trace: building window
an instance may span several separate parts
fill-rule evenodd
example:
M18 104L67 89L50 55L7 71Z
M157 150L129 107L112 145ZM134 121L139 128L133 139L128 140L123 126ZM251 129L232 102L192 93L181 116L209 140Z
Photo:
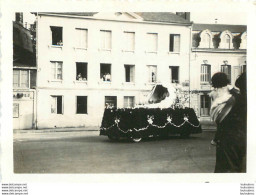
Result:
M87 114L87 96L77 96L77 114Z
M145 51L150 52L157 52L158 48L157 47L158 43L157 45L158 41L158 34L156 33L147 33L147 50Z
M201 84L209 84L211 80L211 65L207 64L202 64L201 67L201 76L200 78Z
M61 27L51 26L50 29L51 27L52 37L52 45L56 45L61 46L63 45L63 28Z
M201 108L200 106L201 113L200 111L201 116L209 116L210 109L211 103L211 101L209 95L201 95L200 97L201 103Z
M63 97L61 96L51 96L51 113L56 114L63 114Z
M124 108L130 108L134 107L135 104L134 99L135 99L134 96L124 96Z
M13 70L13 88L29 88L29 71L27 70Z
M231 82L231 65L221 65L221 72L225 73L226 74L230 84Z
M124 65L125 71L125 82L133 82L135 81L134 77L135 79L135 66L133 65Z
M87 81L87 63L78 63L77 61L76 66L76 80L81 81Z
M105 108L116 108L117 106L117 97L115 96L105 96Z
M54 80L62 80L62 62L51 62L52 78Z
M100 32L101 36L101 41L100 39L101 43L101 49L104 50L111 50L111 31L101 30Z
M230 49L231 47L231 39L229 35L227 33L224 37L224 42L226 47L224 48Z
M88 45L87 46L88 42L87 44L88 36L88 31L89 30L85 29L76 28L76 47L79 48L84 48L86 49Z
M124 48L125 46L124 51L134 51L135 49L135 33L133 32L124 32L125 41Z
M246 71L246 65L242 65L241 68L241 73L247 72Z
M170 79L171 83L179 83L179 67L177 66L171 66L169 67L170 71Z
M100 77L102 81L106 81L110 82L111 80L111 64L100 64Z
M180 35L178 34L170 34L169 50L169 52L180 52Z
M151 83L155 83L157 80L157 66L155 65L148 65L148 82Z
M211 36L207 33L203 35L203 41L206 49L207 48L211 48Z

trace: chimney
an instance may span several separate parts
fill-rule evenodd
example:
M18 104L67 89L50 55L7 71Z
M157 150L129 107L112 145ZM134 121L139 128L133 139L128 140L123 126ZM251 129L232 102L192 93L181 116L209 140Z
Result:
M185 19L186 20L190 21L190 12L176 12L176 16L177 15Z

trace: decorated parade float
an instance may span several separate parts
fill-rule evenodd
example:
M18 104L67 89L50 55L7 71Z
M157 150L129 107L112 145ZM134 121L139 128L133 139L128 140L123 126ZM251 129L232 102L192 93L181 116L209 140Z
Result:
M146 104L141 105L137 105L133 108L116 108L110 107L105 109L100 129L100 135L108 136L109 139L113 140L117 140L121 138L126 138L136 142L142 141L141 139L149 137L166 137L177 134L183 137L188 137L192 134L202 133L202 129L194 110L187 107L189 99L189 94L181 89L181 87L170 85L156 84L147 97Z

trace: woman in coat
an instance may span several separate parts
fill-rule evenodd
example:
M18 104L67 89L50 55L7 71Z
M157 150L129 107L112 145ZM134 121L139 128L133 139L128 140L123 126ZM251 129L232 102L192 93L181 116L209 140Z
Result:
M229 82L225 73L215 73L212 78L212 84L215 89L216 93L212 95L213 101L211 109L211 116L217 125L217 131L215 135L214 141L216 144L216 160L215 173L233 173L244 172L246 171L245 167L246 145L246 119L245 117L247 113L245 104L242 102L243 97L237 90L228 88L228 84ZM216 98L219 102L215 103ZM244 91L244 89L240 89L240 91Z

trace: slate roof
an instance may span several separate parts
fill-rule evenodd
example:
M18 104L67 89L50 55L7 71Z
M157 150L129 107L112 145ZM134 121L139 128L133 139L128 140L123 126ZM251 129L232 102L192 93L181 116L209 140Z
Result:
M193 31L200 31L208 29L209 30L213 32L221 32L227 30L228 30L233 33L242 33L246 31L247 30L247 26L245 25L235 25L219 24L202 24L194 23L192 26Z
M143 18L144 21L163 22L170 23L179 23L190 24L191 22L173 13L169 12L136 12L136 14Z
M145 21L157 22L174 23L191 24L191 22L173 13L169 12L133 12L136 14L140 16ZM99 12L43 12L46 14L61 14L65 15L82 16L89 16L93 17L94 15L98 13Z

